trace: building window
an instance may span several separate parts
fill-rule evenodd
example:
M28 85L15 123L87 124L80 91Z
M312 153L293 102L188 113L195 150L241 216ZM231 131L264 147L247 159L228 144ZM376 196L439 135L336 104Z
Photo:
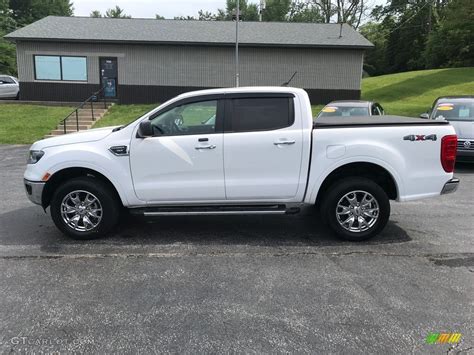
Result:
M35 77L36 80L53 80L76 81L87 81L87 66L86 57L60 56L50 56L34 55Z

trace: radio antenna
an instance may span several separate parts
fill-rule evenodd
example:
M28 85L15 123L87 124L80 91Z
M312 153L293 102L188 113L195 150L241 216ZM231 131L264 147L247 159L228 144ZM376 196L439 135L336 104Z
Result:
M282 86L288 86L293 79L297 73L297 71L295 71L289 80L281 85Z

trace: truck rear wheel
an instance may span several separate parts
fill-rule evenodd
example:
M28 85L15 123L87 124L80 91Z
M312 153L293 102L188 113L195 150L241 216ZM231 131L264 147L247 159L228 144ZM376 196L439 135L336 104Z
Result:
M360 241L368 239L380 233L386 225L388 221L390 213L390 204L388 196L385 192L378 184L367 178L351 177L337 181L329 188L326 195L323 200L322 209L322 216L328 223L331 228L337 235L346 240L355 241Z
M98 179L90 177L78 177L65 182L57 188L53 195L50 206L52 219L57 227L64 233L72 238L84 240L97 238L109 232L118 222L120 211L120 204L115 192L105 183Z

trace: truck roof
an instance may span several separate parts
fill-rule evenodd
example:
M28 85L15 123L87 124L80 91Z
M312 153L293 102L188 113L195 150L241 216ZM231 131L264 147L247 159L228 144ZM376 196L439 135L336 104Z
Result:
M194 91L183 93L176 97L180 99L197 96L206 95L211 95L233 93L283 93L304 94L308 94L303 89L291 87L271 86L254 86L250 87L238 87L226 88L210 89Z

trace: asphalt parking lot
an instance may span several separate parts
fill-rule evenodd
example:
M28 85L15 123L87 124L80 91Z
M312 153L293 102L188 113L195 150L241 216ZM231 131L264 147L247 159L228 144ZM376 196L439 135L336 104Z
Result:
M467 353L474 350L473 314L474 298L474 165L457 165L456 174L462 181L457 193L429 200L392 205L392 214L389 224L382 234L371 241L357 244L338 241L310 212L292 216L171 217L147 221L129 218L124 220L115 234L105 239L83 242L66 239L54 226L49 216L28 201L23 190L22 178L28 146L0 146L0 352L46 353L51 352L152 352L219 353L223 352L400 353ZM454 332L462 334L461 343L454 345L425 344L428 333Z

